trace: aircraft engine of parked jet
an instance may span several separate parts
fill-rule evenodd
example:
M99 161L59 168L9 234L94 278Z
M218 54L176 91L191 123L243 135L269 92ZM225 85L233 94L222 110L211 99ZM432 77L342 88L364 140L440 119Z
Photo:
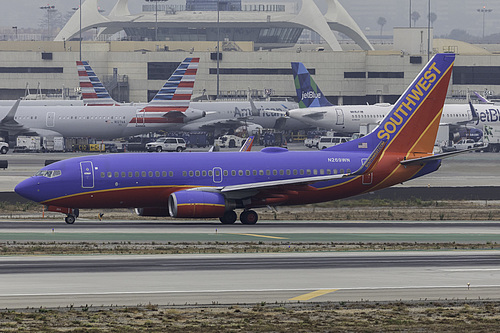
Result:
M185 123L188 122L205 117L206 116L206 112L201 110L190 108L188 108L184 113L185 117L184 121Z

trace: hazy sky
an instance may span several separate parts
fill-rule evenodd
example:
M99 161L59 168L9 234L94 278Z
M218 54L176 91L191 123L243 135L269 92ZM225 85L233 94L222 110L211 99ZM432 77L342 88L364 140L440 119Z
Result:
M431 11L436 13L437 17L434 26L436 35L448 34L451 30L457 28L465 30L471 34L482 35L483 15L476 10L485 6L494 10L485 15L485 34L500 33L500 25L496 24L496 18L500 13L500 0L431 0ZM384 17L388 23L382 28L385 33L390 33L393 27L409 26L409 3L412 2L412 11L418 11L421 17L417 22L417 26L426 26L428 0L339 0L363 30L370 34L379 33L380 27L377 22L378 17ZM79 4L80 0L17 0L11 1L1 0L3 12L1 16L0 27L39 27L44 14L39 6L54 5L64 15ZM147 3L143 0L129 0L129 7L132 13L140 13L142 5ZM99 6L106 10L105 16L112 8L117 0L98 0ZM252 2L290 2L290 0L252 0ZM171 0L167 3L175 4L185 3L185 0ZM324 9L325 0L315 0Z

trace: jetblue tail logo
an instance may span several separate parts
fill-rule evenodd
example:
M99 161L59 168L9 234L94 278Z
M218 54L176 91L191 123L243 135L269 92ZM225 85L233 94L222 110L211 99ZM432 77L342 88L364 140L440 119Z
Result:
M311 76L309 72L302 63L298 62L291 62L292 70L294 77L294 82L298 99L299 99L299 107L302 108L314 107L327 106L333 106L324 96L324 95Z
M115 105L118 103L112 99L110 95L93 70L87 61L77 61L77 66L81 91L82 99L85 105L93 106L98 105Z

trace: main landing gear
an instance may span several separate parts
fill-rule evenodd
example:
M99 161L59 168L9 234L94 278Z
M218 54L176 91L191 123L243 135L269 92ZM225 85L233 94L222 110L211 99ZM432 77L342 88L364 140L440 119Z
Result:
M251 210L244 210L240 215L240 220L242 224L248 225L252 225L257 223L258 219L258 215L255 211ZM222 224L234 224L237 218L237 216L236 212L232 211L226 211L223 216L219 218Z
M71 212L69 212L65 218L65 222L68 224L74 224L74 223L79 215L79 209L72 209Z

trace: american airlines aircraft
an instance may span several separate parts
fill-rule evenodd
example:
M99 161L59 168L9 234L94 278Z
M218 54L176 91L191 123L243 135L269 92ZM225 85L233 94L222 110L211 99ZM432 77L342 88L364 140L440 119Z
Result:
M182 124L205 116L206 112L189 107L190 99L192 94L199 58L188 58L183 61L150 103L143 107L132 105L111 106L107 105L93 106L75 106L69 107L65 106L25 107L20 106L20 102L16 102L12 108L0 108L0 132L6 132L10 135L16 135L28 133L35 133L42 136L91 137L98 139L111 139L146 133L165 128L171 124Z
M360 132L360 125L377 124L381 123L385 116L392 110L393 106L386 103L371 105L349 105L337 106L333 105L325 98L323 93L317 85L304 65L298 62L292 62L292 68L300 108L288 111L287 115L293 119L302 121L310 126L330 129L336 132L350 134ZM491 114L485 113L481 109L486 108L481 106L474 106L478 114L476 115L470 104L445 104L441 121L441 125L465 125L474 120L478 121L481 119L493 118L497 114L496 119L500 120L500 112ZM416 90L417 97L424 93L420 90Z
M219 218L223 224L235 223L237 216L235 209L241 209L240 220L243 224L255 224L259 216L253 209L270 205L298 205L334 200L381 189L434 172L440 167L442 159L457 153L432 154L454 61L455 54L436 54L402 95L375 131L361 138L319 151L289 151L283 148L269 147L257 152L188 153L176 155L127 153L115 155L102 155L79 157L57 162L43 168L34 176L18 184L14 190L21 196L48 206L48 210L66 214L66 223L73 224L81 208L135 208L141 216L169 216L183 218Z
M206 117L194 120L187 123L169 124L168 130L185 131L218 131L222 129L235 128L242 126L251 126L255 124L264 128L272 128L290 130L303 129L306 125L302 122L296 120L286 119L286 111L297 108L297 103L288 100L278 101L262 101L258 100L236 101L195 101L190 103L191 107L197 110L202 110L206 112ZM81 91L83 100L86 105L120 105L120 103L114 101L87 61L78 61L77 64Z

